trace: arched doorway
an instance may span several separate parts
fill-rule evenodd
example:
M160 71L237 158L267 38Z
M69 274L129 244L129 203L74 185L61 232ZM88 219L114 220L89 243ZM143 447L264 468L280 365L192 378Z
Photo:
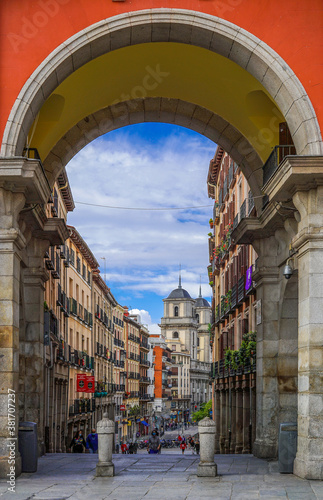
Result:
M46 247L67 237L63 225L37 220L34 225L20 215L26 205L44 203L56 178L70 159L85 145L101 134L124 125L144 121L161 121L183 125L202 133L227 150L245 173L256 200L258 215L252 228L241 226L236 238L247 238L255 245L262 260L263 275L259 275L259 289L263 302L273 295L276 308L280 298L274 295L280 279L279 271L286 254L282 254L273 240L277 222L271 213L269 226L261 202L263 194L270 194L270 201L285 201L291 191L295 207L301 214L300 228L290 230L283 218L283 226L295 243L305 245L298 231L306 227L313 205L308 194L308 179L301 180L300 194L294 192L295 179L282 180L282 190L273 184L263 187L262 166L271 150L278 142L278 123L286 121L294 143L300 168L312 161L308 174L315 174L318 164L312 159L322 152L321 134L313 107L300 81L279 55L255 36L225 20L192 11L158 9L119 15L97 23L76 34L55 50L33 73L22 89L9 116L2 142L3 187L2 192L7 243L6 254L7 270L3 279L10 281L10 299L6 304L9 314L9 326L16 341L9 347L12 358L7 370L17 389L19 368L14 360L19 345L17 317L19 302L14 292L21 284L20 269L25 267L28 278L23 285L32 298L35 308L41 304L42 274L42 256ZM258 454L272 457L276 452L277 430L270 421L275 402L275 391L270 391L270 412L263 411L269 400L267 391L262 391L263 397L259 399L261 425L264 429L268 420L269 430L265 437L258 435ZM306 447L300 451L299 463L306 464L306 472L296 471L301 475L309 475L314 462L315 468L314 476L319 478L318 453L310 459L312 436L301 436ZM42 320L40 314L29 323L24 341L41 345ZM268 308L264 313L262 341L270 341L271 329L277 320ZM24 160L25 148L37 148L42 162ZM40 358L34 365L33 377L40 380L42 371ZM35 397L35 418L41 419L41 400ZM266 378L261 363L267 361L265 351L259 365L263 386ZM320 196L315 183L311 197L319 200ZM36 383L32 388L32 394L42 393ZM28 334L33 328L38 332L35 336ZM312 414L310 409L305 418L311 420ZM310 399L311 394L307 391L304 397ZM313 210L318 210L318 200Z

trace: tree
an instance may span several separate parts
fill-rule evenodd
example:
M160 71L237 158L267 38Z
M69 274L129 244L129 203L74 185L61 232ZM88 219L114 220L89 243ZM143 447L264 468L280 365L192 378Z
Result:
M140 410L139 405L136 405L132 406L129 410L129 416L132 416L136 417L140 414Z
M206 417L208 417L210 416L210 412L212 409L212 400L211 400L206 403L203 403L199 411L193 413L192 416L193 421L199 421Z

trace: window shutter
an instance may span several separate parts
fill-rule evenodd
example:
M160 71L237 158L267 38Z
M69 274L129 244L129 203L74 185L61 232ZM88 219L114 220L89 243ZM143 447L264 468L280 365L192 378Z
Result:
M233 270L233 274L232 283L234 286L237 282L237 258L238 260L237 256L234 256L233 259L233 266L232 264Z

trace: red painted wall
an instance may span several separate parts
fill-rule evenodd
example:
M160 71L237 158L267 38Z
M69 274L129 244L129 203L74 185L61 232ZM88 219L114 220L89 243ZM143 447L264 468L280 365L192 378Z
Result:
M0 76L0 106L1 110L0 123L0 137L1 137L12 106L22 86L36 68L57 46L77 32L98 21L121 13L152 8L167 8L195 10L223 18L247 30L268 44L282 57L298 76L311 100L322 128L323 116L322 83L322 66L323 2L319 0L228 0L130 0L115 2L108 0L2 0L0 6Z
M162 362L163 348L159 347L160 346L155 346L153 350L153 353L155 357L155 365L154 369L155 383L155 398L162 398Z

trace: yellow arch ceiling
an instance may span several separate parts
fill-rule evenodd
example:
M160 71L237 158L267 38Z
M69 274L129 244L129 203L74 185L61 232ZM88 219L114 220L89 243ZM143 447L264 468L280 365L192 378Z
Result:
M278 127L273 132L271 124L284 120L283 116L263 86L252 76L235 63L224 57L202 48L185 44L162 42L135 45L115 50L91 61L74 72L59 85L43 106L29 133L29 146L37 148L42 159L45 159L52 148L64 134L86 116L114 103L140 97L157 97L176 98L199 105L221 116L239 130L253 145L263 160L267 158L273 146L278 145Z

